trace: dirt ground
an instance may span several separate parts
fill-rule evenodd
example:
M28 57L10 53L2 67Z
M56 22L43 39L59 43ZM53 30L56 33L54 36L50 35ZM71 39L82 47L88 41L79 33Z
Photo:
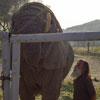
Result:
M100 86L100 57L89 57L91 56L88 57L76 55L74 61L74 62L70 71L67 77L65 78L67 79L71 79L70 74L71 74L76 63L81 59L82 59L88 62L89 63L91 76L93 80L94 85L99 86ZM95 79L96 77L96 81Z

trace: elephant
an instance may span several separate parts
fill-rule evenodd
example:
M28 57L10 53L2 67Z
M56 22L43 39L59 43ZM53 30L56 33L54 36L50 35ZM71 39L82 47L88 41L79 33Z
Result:
M41 42L31 43L33 42L27 43L21 43L21 49L20 68L20 80L19 85L20 83L19 90L20 100L35 100L35 96L39 94L43 95L42 96L42 100L58 100L60 93L61 84L62 82L69 72L74 60L74 54L72 48L69 43L68 41L60 41L58 42ZM12 15L11 26L11 35L14 34L40 34L45 33L43 34L51 33L49 34L56 33L60 33L64 34L62 31L61 27L53 12L47 7L43 4L36 2L30 2L32 3L27 3L22 6L19 10Z

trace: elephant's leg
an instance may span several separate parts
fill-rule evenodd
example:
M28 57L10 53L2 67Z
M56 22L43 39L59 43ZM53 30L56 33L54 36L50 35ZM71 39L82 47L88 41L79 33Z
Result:
M42 100L58 100L58 96L59 98L61 84L63 73L62 69L58 69L56 70L52 70L48 71L50 70L46 71L46 75L45 73L46 77L46 79L44 84L43 85L43 91Z
M32 93L33 92L28 89L30 89L26 84L22 78L20 80L20 86L19 90L20 96L20 100L35 100L35 98Z

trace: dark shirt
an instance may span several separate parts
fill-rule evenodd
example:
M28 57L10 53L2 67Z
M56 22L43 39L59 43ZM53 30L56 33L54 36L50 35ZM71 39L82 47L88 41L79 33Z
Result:
M95 95L96 94L92 81L90 77L86 75L81 75L80 77L75 80L74 81L74 96L73 100L91 100L91 97Z

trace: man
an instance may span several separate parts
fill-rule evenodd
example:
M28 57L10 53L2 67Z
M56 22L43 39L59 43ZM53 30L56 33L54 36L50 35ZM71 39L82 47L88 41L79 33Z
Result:
M72 75L71 75L74 79L74 94L73 97L74 95L73 100L96 100L96 93L91 79L89 73L89 65L86 61L80 60L75 67L73 73L72 71Z

